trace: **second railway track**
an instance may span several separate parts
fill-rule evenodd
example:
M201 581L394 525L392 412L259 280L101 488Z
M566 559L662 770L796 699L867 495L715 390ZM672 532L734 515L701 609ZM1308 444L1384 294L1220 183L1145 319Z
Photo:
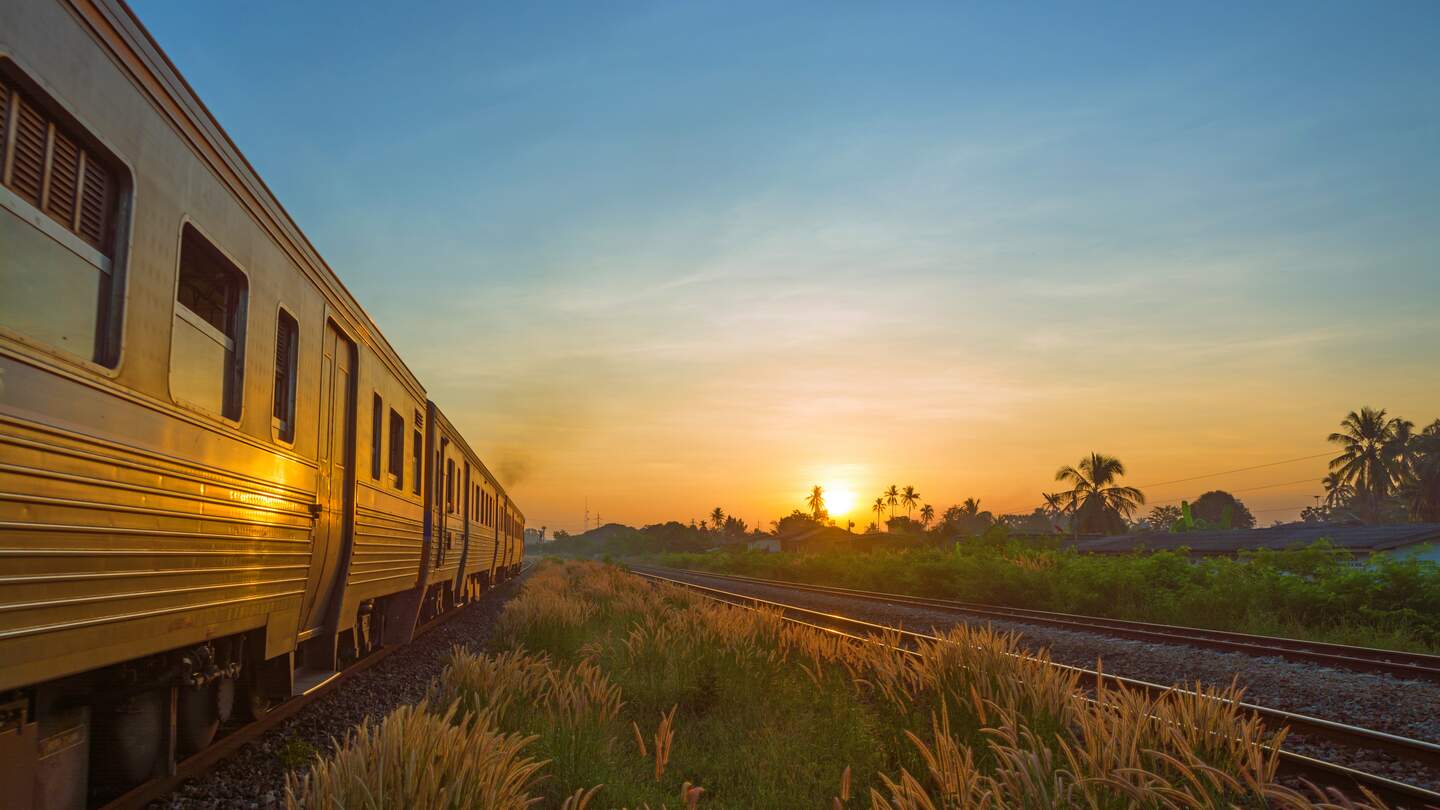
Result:
M1373 673L1440 684L1440 656L1191 627L1009 607L949 599L880 592L727 574L653 567L636 567L636 569L669 574L681 573L737 582L744 582L898 605L908 605L1022 623L1035 624L1151 642L1186 645L1254 656L1272 657L1354 671Z
M1373 752L1382 752L1395 761L1416 765L1433 778L1424 780L1432 785L1440 783L1440 744L1294 712L1243 702L1243 708L1260 716L1272 727L1288 726L1293 733L1333 748L1339 756L1318 757L1288 749L1281 752L1283 771L1289 776L1355 793L1357 788L1365 788L1396 807L1440 809L1440 791L1374 772ZM884 631L899 631L903 638L915 640L927 635L838 613L824 611L671 577L670 573L714 577L709 573L638 567L633 572L653 581L666 582L698 591L713 599L743 606L765 606L779 610L789 620L851 635L868 635ZM1177 688L1056 662L1052 665L1079 672L1092 688L1101 682L1154 694ZM718 578L859 599L889 596L743 577L722 576ZM935 607L919 603L915 607Z

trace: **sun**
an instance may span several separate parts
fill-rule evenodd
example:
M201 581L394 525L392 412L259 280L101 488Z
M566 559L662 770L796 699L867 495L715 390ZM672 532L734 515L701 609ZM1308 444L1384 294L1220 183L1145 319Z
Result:
M850 514L856 503L856 493L846 486L837 484L831 485L822 484L826 509L832 517Z

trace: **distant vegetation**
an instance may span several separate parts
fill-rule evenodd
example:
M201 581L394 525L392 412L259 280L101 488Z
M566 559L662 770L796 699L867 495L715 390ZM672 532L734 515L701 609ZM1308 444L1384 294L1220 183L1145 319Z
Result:
M1095 702L1082 698L1076 675L1018 655L1015 638L962 627L912 656L894 648L787 625L776 615L720 605L674 587L653 588L637 578L598 564L551 563L538 570L499 620L497 650L484 656L456 650L425 705L403 709L352 734L335 753L289 783L290 808L355 807L655 807L696 808L823 807L885 810L932 807L1279 807L1314 810L1319 806L1273 781L1280 734L1248 721L1239 706L1173 692L1154 698L1120 689Z
M890 484L867 506L874 518L864 532L918 538L938 544L980 536L998 525L1014 535L1115 534L1130 531L1187 531L1249 529L1260 525L1254 513L1235 494L1214 488L1191 501L1157 504L1141 515L1147 497L1136 487L1123 483L1126 467L1119 458L1093 452L1074 465L1061 466L1054 477L1065 488L1040 494L1040 505L1028 513L995 514L983 508L980 498L967 497L939 512L913 485ZM1410 420L1388 416L1385 410L1366 407L1347 415L1329 439L1341 452L1329 462L1331 471L1323 480L1324 501L1302 509L1301 520L1318 524L1440 522L1440 418L1418 431ZM575 536L559 530L544 551L565 556L619 556L670 551L693 551L734 546L765 537L781 537L832 524L822 486L814 485L804 500L804 508L771 522L769 531L749 526L717 505L703 519L656 524L636 529L613 523Z
M979 540L942 549L929 547L867 553L771 554L738 551L704 554L668 553L654 558L662 565L865 589L953 598L1020 607L1330 641L1440 654L1440 567L1431 562L1382 558L1366 569L1346 566L1347 555L1321 543L1306 550L1249 552L1240 560L1213 557L1190 561L1185 554L1168 551L1122 555L1091 555L1009 538L1007 530L996 527Z

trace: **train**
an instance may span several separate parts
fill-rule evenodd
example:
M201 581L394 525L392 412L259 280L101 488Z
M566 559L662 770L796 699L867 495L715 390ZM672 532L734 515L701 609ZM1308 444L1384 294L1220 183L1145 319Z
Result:
M525 517L505 489L316 250L129 7L120 0L8 0L0 5L0 796L5 807L44 810L89 807L150 779L173 773L178 761L209 746L223 723L253 716L319 686L380 646L406 644L422 624L468 603L521 570Z

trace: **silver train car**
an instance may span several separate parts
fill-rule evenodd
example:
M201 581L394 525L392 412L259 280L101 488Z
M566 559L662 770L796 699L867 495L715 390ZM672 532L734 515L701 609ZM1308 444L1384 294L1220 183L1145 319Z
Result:
M525 517L285 211L131 11L119 0L8 0L0 5L0 793L7 808L79 808L174 768L177 760L206 746L231 715L258 716L280 701L313 688L379 645L405 643L421 621L462 605L520 569Z

